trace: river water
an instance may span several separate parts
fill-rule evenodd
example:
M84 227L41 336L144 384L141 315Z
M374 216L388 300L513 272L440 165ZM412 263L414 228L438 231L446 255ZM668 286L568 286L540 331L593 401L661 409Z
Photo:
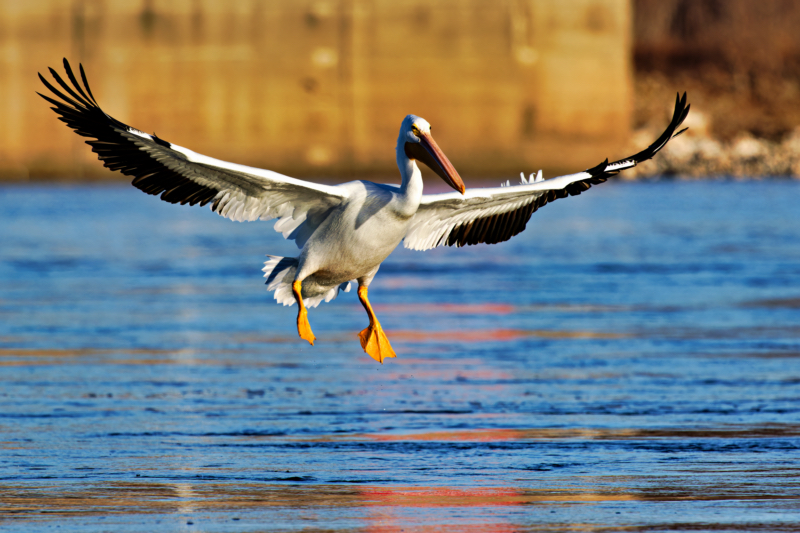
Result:
M260 270L266 254L296 256L296 248L273 231L270 222L235 224L204 209L169 205L127 186L0 187L0 528L4 531L361 531L365 532L668 531L800 531L800 182L793 181L605 183L577 197L560 200L534 214L525 232L505 244L413 252L400 248L385 262L369 295L399 357L379 365L361 351L356 335L368 322L353 290L309 312L317 343L313 348L296 337L294 308L278 307L265 290Z

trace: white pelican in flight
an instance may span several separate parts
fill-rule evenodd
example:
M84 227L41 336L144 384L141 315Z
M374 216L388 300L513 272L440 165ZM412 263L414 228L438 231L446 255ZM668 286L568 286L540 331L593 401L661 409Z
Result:
M313 345L315 338L307 318L307 308L335 298L340 290L348 291L352 280L358 283L358 296L369 317L369 326L359 333L362 349L377 361L396 356L368 300L368 287L380 266L401 241L413 251L438 247L501 243L523 231L532 213L550 201L578 194L616 174L654 156L671 139L686 130L676 131L689 112L685 94L676 99L673 118L664 133L648 148L628 158L611 163L607 160L584 172L543 180L540 172L517 185L466 190L460 176L433 139L429 122L411 114L402 120L396 147L396 160L402 179L400 186L354 181L334 186L311 183L270 171L231 163L208 157L128 126L103 112L91 93L82 64L80 70L83 85L78 82L68 62L63 60L70 86L52 68L48 69L63 92L38 75L56 99L40 94L67 125L84 138L106 167L132 177L132 185L169 203L211 205L211 210L234 221L277 220L273 228L296 243L301 253L295 258L269 256L264 268L267 287L283 305L298 304L297 326L300 337ZM424 163L456 191L444 194L423 194L423 182L418 162Z

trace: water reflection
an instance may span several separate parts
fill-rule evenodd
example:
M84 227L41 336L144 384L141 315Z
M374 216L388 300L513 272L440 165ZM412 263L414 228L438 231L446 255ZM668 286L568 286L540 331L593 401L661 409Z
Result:
M800 215L794 203L800 184L787 183L618 184L542 209L527 232L505 245L417 253L398 249L372 285L381 318L400 357L380 366L362 353L354 335L365 326L363 312L351 294L311 311L319 342L313 348L297 342L293 310L273 305L258 275L264 252L291 255L296 251L260 224L234 224L203 211L164 205L126 188L2 189L16 215L1 214L3 252L0 269L0 528L24 531L60 526L60 530L133 531L171 529L194 531L280 530L403 531L759 531L800 529L799 413L800 293ZM705 198L714 198L716 218L709 220Z

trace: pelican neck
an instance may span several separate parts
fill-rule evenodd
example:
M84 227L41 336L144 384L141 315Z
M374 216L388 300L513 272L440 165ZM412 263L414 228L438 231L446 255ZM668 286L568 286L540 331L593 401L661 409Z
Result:
M421 198L423 189L423 182L421 172L416 161L407 157L404 151L398 148L397 153L397 164L402 178L401 189L402 194L411 198Z

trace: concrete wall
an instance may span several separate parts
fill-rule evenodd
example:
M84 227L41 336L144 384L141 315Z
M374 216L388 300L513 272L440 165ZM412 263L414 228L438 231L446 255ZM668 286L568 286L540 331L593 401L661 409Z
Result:
M0 175L6 178L66 177L77 178L111 177L77 136L60 123L34 91L43 91L35 73L51 66L59 70L62 56L84 64L96 98L107 113L130 125L210 156L299 175L395 175L394 149L399 123L408 112L431 121L437 141L463 175L512 176L522 170L552 169L579 170L608 156L618 155L629 134L631 109L630 10L629 0L277 0L239 0L232 2L201 0L0 0Z

